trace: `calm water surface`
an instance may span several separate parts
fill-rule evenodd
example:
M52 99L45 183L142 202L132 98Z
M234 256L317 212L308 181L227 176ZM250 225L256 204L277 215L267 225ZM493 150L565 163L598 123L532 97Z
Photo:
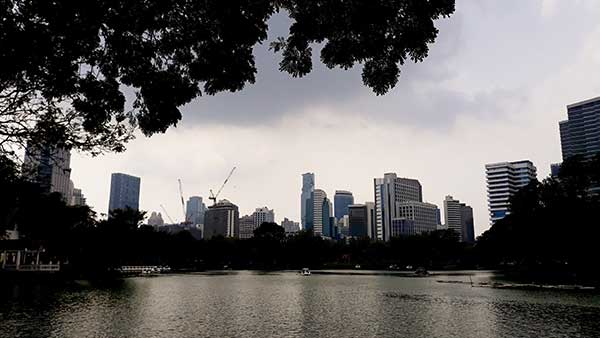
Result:
M234 272L225 274L170 275L151 278L132 278L115 287L99 288L90 286L60 287L21 285L3 286L0 295L0 337L262 337L545 337L600 337L600 295L559 291L522 291L471 287L467 284L444 284L437 280L469 280L464 276L437 276L426 278L405 278L389 276L314 275L306 278L290 272L264 274L251 272ZM477 274L474 279L490 278L489 274Z

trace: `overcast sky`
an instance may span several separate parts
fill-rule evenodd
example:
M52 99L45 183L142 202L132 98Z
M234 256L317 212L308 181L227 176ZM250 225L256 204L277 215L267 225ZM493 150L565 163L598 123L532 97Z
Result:
M474 207L476 235L489 228L484 167L485 163L531 159L537 167L539 179L548 176L550 163L561 161L558 121L566 118L566 105L600 95L600 0L568 0L457 0L456 13L450 18L437 21L440 35L423 63L404 65L398 86L384 97L378 97L361 84L360 65L349 71L329 70L316 62L313 73L301 80L277 71L279 57L268 51L266 43L255 48L258 68L257 82L241 92L199 98L183 108L183 121L163 135L146 138L142 136L130 143L126 152L93 158L77 154L72 157L72 179L83 191L90 205L99 213L107 213L111 172L123 172L141 177L140 208L147 211L159 211L163 203L174 220L182 219L177 179L182 178L185 197L200 195L208 202L209 189L217 189L234 165L237 170L221 195L239 206L241 215L250 213L259 206L274 208L277 222L286 217L299 221L301 174L310 171L316 174L316 187L324 189L331 198L336 189L352 190L356 202L373 201L373 178L388 172L421 180L425 200L440 205L447 194ZM271 20L270 40L286 32L287 19L280 15Z

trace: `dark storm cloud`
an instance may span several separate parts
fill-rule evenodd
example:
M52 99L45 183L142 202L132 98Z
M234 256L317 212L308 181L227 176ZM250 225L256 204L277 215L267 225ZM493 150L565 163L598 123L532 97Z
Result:
M279 56L268 50L268 42L287 33L289 19L281 14L271 19L268 41L256 47L257 81L240 92L201 97L184 107L184 118L181 127L215 125L255 126L276 125L282 118L308 114L315 108L323 108L337 116L353 114L366 119L425 129L451 129L460 116L500 120L518 111L517 104L529 99L531 89L549 75L548 69L558 64L568 63L572 54L565 51L579 49L583 41L583 35L573 32L581 27L562 27L562 19L578 17L576 9L563 9L560 17L544 18L540 16L541 4L534 2L457 1L457 11L451 18L438 20L435 24L441 32L424 62L415 64L410 61L402 67L398 85L386 95L378 97L362 84L360 64L350 70L328 69L319 62L318 46L314 47L314 70L307 77L296 79L278 71Z
M203 96L183 108L184 115L183 126L204 124L263 125L276 123L281 117L291 114L303 114L309 107L324 106L334 110L351 108L357 104L365 109L372 106L370 113L385 118L389 114L396 117L403 109L397 105L417 108L419 98L417 94L423 85L432 85L454 76L447 66L447 62L452 59L460 47L461 16L457 14L451 19L437 22L441 32L437 42L432 47L429 58L424 63L414 64L410 62L403 66L398 86L387 95L378 97L363 85L360 73L363 66L359 65L347 71L326 68L319 60L319 50L317 45L313 57L313 71L304 78L292 78L286 73L278 72L279 56L268 50L268 42L278 36L285 36L289 25L289 19L281 14L271 19L269 37L267 42L256 47L255 52L258 71L256 84L248 85L243 91L235 93L223 93L213 96ZM436 92L428 98L440 101L437 106L443 106L446 102L463 100L458 92ZM383 107L385 102L389 102L390 107ZM428 125L432 121L426 121L423 125ZM408 121L417 122L412 118Z

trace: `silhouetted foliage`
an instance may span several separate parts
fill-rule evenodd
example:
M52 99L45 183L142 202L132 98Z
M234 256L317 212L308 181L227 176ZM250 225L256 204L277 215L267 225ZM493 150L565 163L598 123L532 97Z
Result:
M253 232L254 238L258 239L262 239L278 241L282 241L285 237L285 232L284 228L280 226L275 223L269 222L264 222L257 228Z
M297 77L307 75L312 69L312 48L316 43L322 46L320 58L327 67L347 69L358 63L363 64L362 81L378 94L384 94L397 84L401 65L410 60L417 62L427 57L428 46L437 36L434 20L454 13L454 0L319 0L315 1L275 0L188 1L178 0L142 1L118 1L104 0L84 1L0 0L0 135L0 153L14 155L14 147L23 147L28 142L44 142L68 149L76 148L96 154L105 151L122 151L136 126L146 135L163 132L181 120L180 107L201 94L211 95L224 91L238 91L254 81L257 71L252 48L267 39L268 19L279 10L287 13L291 20L289 35L272 42L271 48L282 55L279 69ZM125 91L135 93L132 109L127 109Z
M129 231L137 229L142 226L142 223L145 218L146 212L141 211L128 207L124 209L117 209L110 211L108 219L104 221L99 224L99 227L108 229L109 231L122 230L127 230Z

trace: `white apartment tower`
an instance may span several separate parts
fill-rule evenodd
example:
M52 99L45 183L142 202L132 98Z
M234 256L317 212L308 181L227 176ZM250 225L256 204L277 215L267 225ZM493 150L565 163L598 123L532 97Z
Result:
M488 204L490 219L492 224L498 220L504 218L509 212L510 197L514 195L518 190L537 178L537 170L531 161L527 160L521 160L523 161L494 163L485 165L486 173Z
M451 196L447 196L444 200L444 208L445 224L447 229L454 230L458 235L462 234L461 209L460 201L455 199Z

